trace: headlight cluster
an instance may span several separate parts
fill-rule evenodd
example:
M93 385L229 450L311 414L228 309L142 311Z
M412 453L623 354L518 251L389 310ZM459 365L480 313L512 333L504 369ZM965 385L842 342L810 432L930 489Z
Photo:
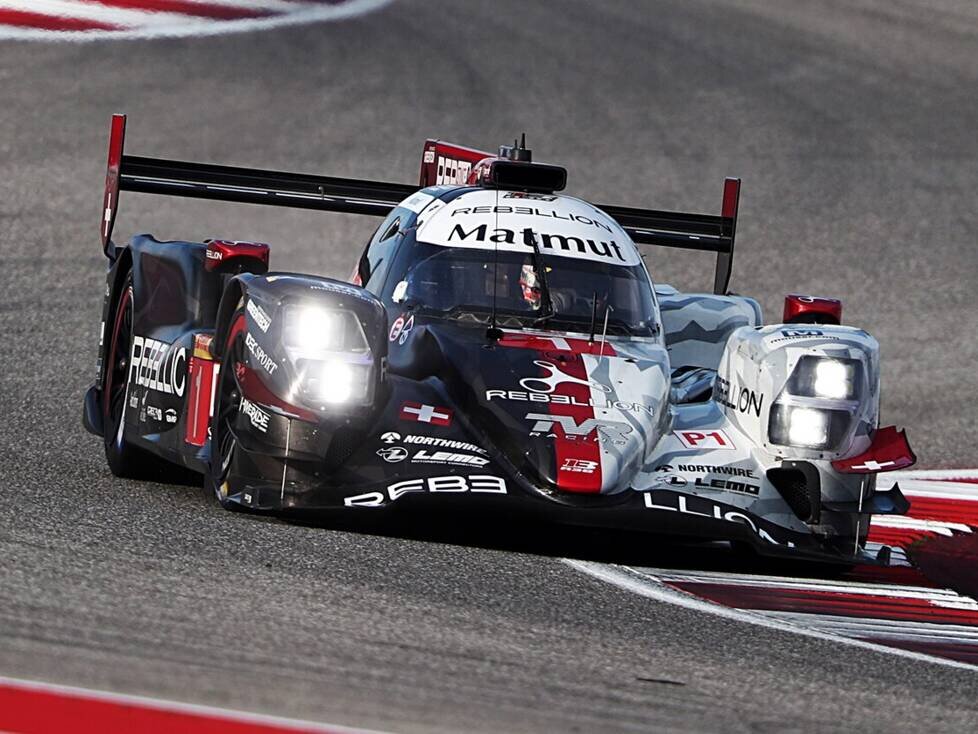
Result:
M353 312L309 306L291 306L286 310L283 333L284 344L299 373L299 390L307 402L324 405L355 404L367 404L373 399L374 375L374 360L361 324Z
M854 400L858 398L858 385L861 374L861 363L855 360L845 360L807 355L801 358L795 368L788 382L788 393L797 396L838 400Z
M848 432L862 393L862 364L859 360L830 358L807 355L799 360L778 400L772 405L769 423L769 439L774 444L819 450L832 450L838 447Z

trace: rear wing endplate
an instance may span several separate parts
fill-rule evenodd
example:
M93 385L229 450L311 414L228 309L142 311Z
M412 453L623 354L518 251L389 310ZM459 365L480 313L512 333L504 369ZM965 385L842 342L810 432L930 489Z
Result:
M473 166L491 154L442 141L427 140L424 148L418 186L207 164L125 155L126 115L116 114L112 118L100 233L103 249L107 257L114 260L115 252L111 237L118 210L120 191L127 191L378 216L385 216L399 203L424 187L439 184L465 185ZM718 253L713 292L725 295L730 281L741 179L727 178L724 185L722 208L719 216L650 210L604 205L595 205L620 224L636 244L663 246Z

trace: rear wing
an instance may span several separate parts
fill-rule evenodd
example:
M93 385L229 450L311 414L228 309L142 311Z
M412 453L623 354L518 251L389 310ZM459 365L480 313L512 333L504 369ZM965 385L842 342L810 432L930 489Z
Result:
M740 178L725 178L720 216L670 212L629 208L610 205L595 205L617 221L625 230L636 244L652 245L710 252L717 252L717 258L714 279L714 293L720 295L727 293L731 275L741 182Z
M249 203L380 216L385 216L400 202L418 190L417 186L197 163L126 155L124 151L126 115L112 115L108 162L100 236L105 255L114 258L111 236L118 211L120 191L129 191L244 203Z
M497 158L493 154L437 140L426 140L418 185L411 185L282 172L125 155L126 116L117 114L112 117L100 236L105 255L114 260L115 252L111 237L118 211L120 192L126 191L377 216L385 216L399 203L422 188L438 184L464 185L471 182L482 161ZM636 243L718 253L713 291L718 294L726 293L731 274L740 186L740 179L727 178L725 182L721 214L717 216L639 209L616 206L596 205L619 223Z

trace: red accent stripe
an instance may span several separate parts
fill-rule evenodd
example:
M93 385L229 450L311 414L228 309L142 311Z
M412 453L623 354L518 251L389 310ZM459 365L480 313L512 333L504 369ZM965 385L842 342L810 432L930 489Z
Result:
M920 519L959 523L978 527L978 496L973 500L966 500L909 495L911 505L907 516Z
M123 697L113 700L73 691L42 690L0 683L0 730L25 734L52 734L66 732L77 734L101 734L105 732L140 732L144 734L168 734L175 731L184 734L294 734L298 732L321 732L329 730L309 726L305 728L237 717L229 711L228 715L167 709L162 702L158 705Z
M923 539L935 537L936 533L924 530L889 527L882 527L871 524L869 535L869 540L876 543L903 548L907 548L914 543Z
M597 429L585 436L569 437L559 423L554 423L554 430L558 437L554 441L557 485L560 490L576 493L600 493L602 485L601 451ZM562 395L571 398L573 404L550 403L549 407L551 415L571 416L579 426L595 416L594 409L589 405L591 398L591 388L586 384L563 382L554 389L553 395ZM575 354L571 357L553 361L554 366L565 374L585 382L588 378L587 369L580 354ZM590 472L574 470L593 466Z
M555 334L552 338L540 335L527 335L516 333L505 333L499 341L499 345L503 347L531 349L542 351L581 354L601 355L612 357L617 355L612 343L606 341L603 347L600 341L589 342L587 339L564 337ZM568 350L560 349L558 345L562 342L566 342L569 348Z
M120 167L124 149L127 116L122 114L114 114L111 119L106 178L103 200L103 206L100 219L100 235L102 244L104 249L110 239L118 209ZM104 219L107 212L108 220Z
M723 198L721 215L726 218L736 218L738 209L741 180L734 178L727 178L724 182Z
M272 11L250 8L187 2L187 0L81 0L87 3L134 10L143 10L157 12L173 12L193 16L223 20L228 20L261 17L278 14Z
M978 612L965 609L956 609L938 606L925 599L879 596L870 594L830 592L811 589L785 589L708 583L680 582L668 582L679 589L730 607L746 609L824 614L853 617L973 625L978 625Z
M98 21L49 15L45 14L18 10L0 9L0 25L5 25L55 31L71 31L122 30L122 27Z

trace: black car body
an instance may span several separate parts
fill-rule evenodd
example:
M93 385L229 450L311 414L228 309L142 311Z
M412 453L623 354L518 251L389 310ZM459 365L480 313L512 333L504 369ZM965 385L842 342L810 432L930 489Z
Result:
M746 541L762 552L844 562L887 555L864 547L871 513L907 511L900 491L875 492L875 471L908 466L914 459L902 435L876 426L873 341L863 331L837 325L836 303L823 299L796 300L790 324L808 323L798 334L761 325L756 301L728 294L740 181L727 179L721 217L598 206L557 193L567 178L563 168L533 163L524 146L502 149L498 156L435 141L426 142L419 187L124 156L125 117L113 118L102 240L110 264L105 290L97 379L85 398L84 425L103 439L112 471L131 477L148 455L201 473L223 505L274 511L312 509L363 511L425 501L443 508L510 507L557 522ZM224 241L173 242L142 235L119 247L110 238L122 190L347 212L383 217L348 283L313 275L269 272L270 247L260 243ZM775 445L776 423L787 407L762 416L788 387L747 385L732 393L724 365L736 342L775 329L818 347L831 338L851 351L831 364L854 364L867 389L849 403L837 445ZM635 243L717 252L714 294L684 294L653 284ZM793 385L801 368L788 361L781 384ZM743 421L754 409L767 430Z

